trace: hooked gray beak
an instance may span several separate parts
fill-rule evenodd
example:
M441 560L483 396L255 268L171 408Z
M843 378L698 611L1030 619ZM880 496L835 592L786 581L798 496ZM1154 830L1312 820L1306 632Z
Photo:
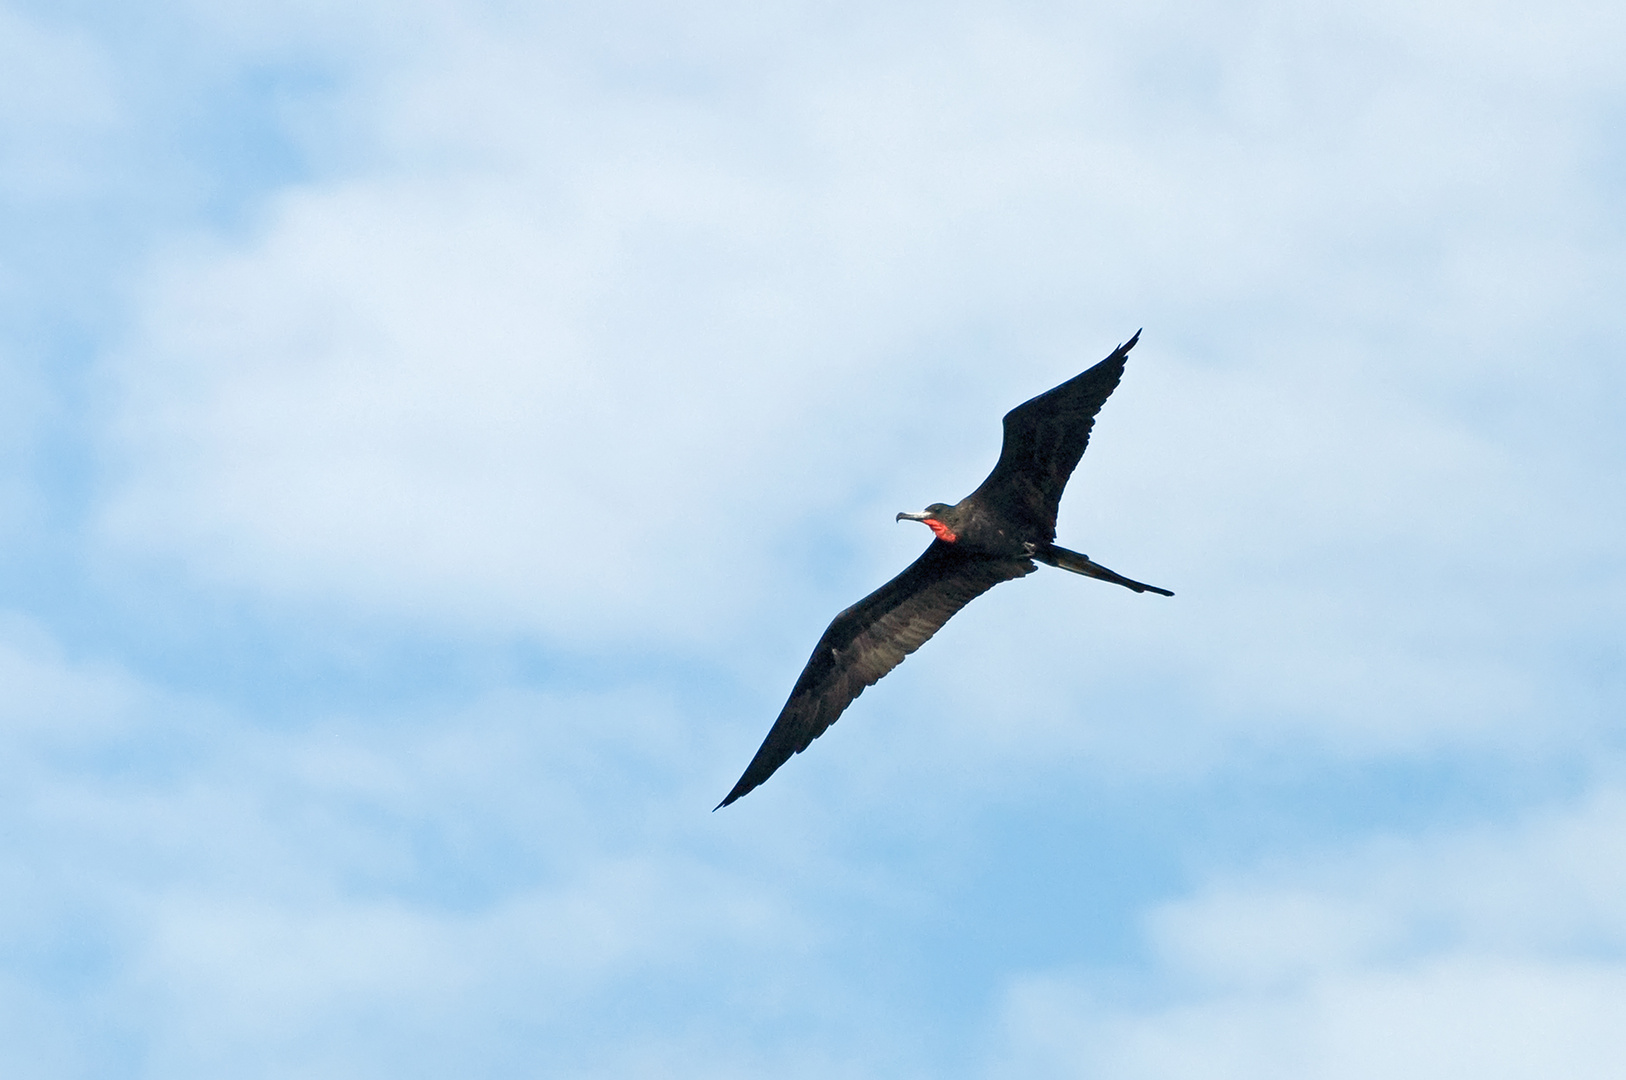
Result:
M927 513L923 512L918 513L906 512L899 512L896 516L895 521L909 520L918 521L925 521L931 516Z

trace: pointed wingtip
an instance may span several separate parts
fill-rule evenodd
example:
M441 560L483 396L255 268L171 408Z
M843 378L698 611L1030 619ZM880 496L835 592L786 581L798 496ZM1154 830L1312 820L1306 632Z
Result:
M1138 329L1127 342L1120 346L1121 351L1127 352L1137 344L1142 331L1144 327Z
M754 788L755 784L748 787L743 787L744 777L717 806L712 809L713 813L731 804Z

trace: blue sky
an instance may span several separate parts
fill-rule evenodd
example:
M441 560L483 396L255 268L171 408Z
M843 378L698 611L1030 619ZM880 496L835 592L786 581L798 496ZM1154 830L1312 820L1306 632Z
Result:
M442 3L0 4L0 953L0 1069L9 1077L1611 1077L1626 1054L1626 558L1626 303L1626 13L1608 4L1077 5ZM757 793L715 815L831 615L906 565L927 538L893 514L966 494L993 463L1005 409L1075 373L1146 327L1061 510L1060 541L1178 595L1167 602L1046 570L981 598Z

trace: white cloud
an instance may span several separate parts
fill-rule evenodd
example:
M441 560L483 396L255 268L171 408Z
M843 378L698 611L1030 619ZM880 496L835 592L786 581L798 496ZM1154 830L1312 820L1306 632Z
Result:
M7 1075L47 1075L53 1067L118 1075L396 1075L427 1060L497 1070L555 1040L574 1061L590 1055L577 1031L645 986L689 982L714 1001L730 1001L763 980L750 961L795 962L826 932L793 897L794 872L741 862L695 785L709 747L684 735L667 702L628 691L573 696L504 692L456 707L370 718L305 718L267 727L147 686L116 668L67 659L43 632L12 620L0 646L8 690L0 748L6 774L1 998L27 1000L28 1025L0 1050ZM634 1043L665 1038L661 1012L639 1016L628 1032ZM696 1033L714 1045L728 1027L704 1023Z
M1292 78L1227 97L1260 70L1194 30L1169 32L1169 8L1158 47L1101 15L952 14L920 26L887 20L791 37L772 19L741 30L676 12L671 43L624 38L585 16L570 60L547 25L465 11L441 45L398 56L336 102L375 146L370 168L282 193L246 242L176 250L154 270L139 330L105 371L116 390L108 462L120 479L103 520L118 549L171 558L188 576L296 600L321 596L409 617L496 625L560 639L704 639L786 585L781 547L871 490L887 507L972 486L996 448L998 412L1092 358L1143 320L1152 326L1103 455L1149 462L1104 478L1143 493L1121 516L1151 515L1171 541L1152 566L1206 543L1227 561L1186 566L1197 581L1249 573L1243 558L1379 543L1400 563L1420 539L1459 550L1525 492L1504 487L1507 452L1428 402L1404 371L1428 346L1385 343L1493 317L1503 333L1528 336L1569 290L1522 308L1503 295L1528 283L1511 268L1551 245L1509 199L1551 204L1575 194L1570 153L1542 153L1546 114L1479 107L1457 92L1502 72L1492 64L1432 72L1433 38L1396 46L1375 14L1337 14L1372 31L1341 46L1312 29L1243 19L1255 52L1353 97L1301 98ZM1178 82L1164 59L1169 43L1200 52L1218 95ZM1289 47L1304 31L1332 65L1304 68ZM1483 288L1451 275L1469 235ZM1321 129L1343 111L1354 134L1331 141ZM1254 128L1257 110L1287 109L1272 128ZM1320 592L1285 599L1304 611L1327 603ZM986 326L993 340L973 352L962 341ZM1476 177L1491 174L1504 186L1482 198ZM1183 386L1158 373L1178 356Z
M1077 1000L1043 985L1029 986L1013 995L1013 1023L1028 1038L1024 1051L1000 1075L1046 1077L1120 1077L1130 1080L1158 1077L1341 1080L1368 1077L1523 1080L1555 1076L1601 1078L1615 1076L1626 1042L1622 1026L1626 971L1619 965L1583 962L1541 963L1448 958L1411 967L1330 975L1292 994L1238 997L1168 1010L1149 1016L1121 1016L1095 1024L1076 1015Z
M122 116L110 68L91 42L72 30L23 15L9 6L0 6L0 194L8 203L31 204L64 202L107 190L107 178L96 167L107 164L103 145Z
M1041 767L1140 798L1254 754L1299 777L1396 757L1587 769L1614 723L1607 696L1622 603L1613 362L1622 327L1612 290L1622 260L1606 128L1620 91L1619 16L1580 4L1543 13L1345 6L1290 13L1172 3L1123 8L548 7L434 5L195 5L185 51L212 72L311 62L322 86L273 110L308 157L306 178L270 194L232 235L171 236L128 290L135 316L86 376L96 499L84 596L118 592L132 638L160 611L248 599L277 647L307 658L357 622L475 646L540 638L545 658L614 654L614 672L484 676L406 704L226 689L218 699L84 655L25 619L0 624L8 964L0 1001L32 1001L0 1040L11 1073L144 1060L154 1075L524 1075L559 1045L578 1075L907 1075L901 1047L971 1037L914 983L894 995L868 944L927 910L1013 886L913 881L912 870L993 845L979 792L1016 800ZM1126 995L1102 973L1009 975L1009 1052L1032 1075L1499 1075L1539 1058L1580 1077L1619 1057L1621 801L1606 788L1594 801L1512 827L1419 838L1251 873L1220 869L1196 895L1147 915L1150 960ZM1062 541L1180 594L1168 603L1051 573L994 592L867 697L815 753L860 797L828 800L806 758L742 813L703 814L744 762L825 618L905 563L925 540L889 515L971 489L995 457L1001 411L1091 362L1142 323L1148 330L1063 510ZM103 62L70 34L35 42L79 91L56 130L79 138L116 112ZM905 942L891 959L968 1001L985 991L941 948ZM673 701L640 661L646 646L707 690ZM64 134L8 176L43 177L84 148Z
M1136 1006L1134 984L1046 975L1014 982L1006 1005L1012 1062L1030 1075L1151 1077L1608 1076L1624 1051L1626 968L1618 960L1626 935L1621 899L1626 895L1626 794L1604 785L1580 803L1532 814L1511 824L1382 843L1317 862L1284 863L1249 877L1230 872L1206 883L1193 897L1154 909L1146 920L1147 939L1159 961L1158 990Z

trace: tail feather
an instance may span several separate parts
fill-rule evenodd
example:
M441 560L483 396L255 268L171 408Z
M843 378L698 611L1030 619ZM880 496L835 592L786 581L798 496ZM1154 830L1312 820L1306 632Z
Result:
M1171 591L1130 579L1092 561L1085 555L1052 544L1047 550L1036 552L1033 557L1051 566L1118 584L1139 593L1148 591L1166 596L1174 596Z

